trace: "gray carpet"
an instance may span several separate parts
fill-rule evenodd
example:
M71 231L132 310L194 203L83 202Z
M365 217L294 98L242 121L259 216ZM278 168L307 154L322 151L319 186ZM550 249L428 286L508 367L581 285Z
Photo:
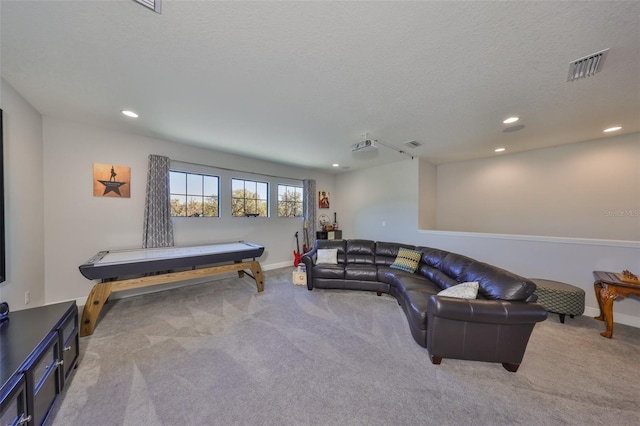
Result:
M499 364L444 359L440 366L431 365L426 350L414 343L404 314L392 296L377 297L375 293L317 289L311 292L304 287L291 284L292 267L265 272L265 291L259 294L252 279L227 278L209 283L108 302L93 336L81 339L81 361L47 423L54 425L411 425L640 425L640 329L616 324L612 341L599 336L605 325L589 317L568 318L561 325L556 314L536 326L522 365L517 373L509 373Z

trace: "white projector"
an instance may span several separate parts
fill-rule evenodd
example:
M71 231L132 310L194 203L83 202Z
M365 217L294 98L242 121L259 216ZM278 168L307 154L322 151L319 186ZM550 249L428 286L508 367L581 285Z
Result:
M357 143L353 144L351 147L352 152L361 151L372 151L377 149L378 147L376 141L367 139Z

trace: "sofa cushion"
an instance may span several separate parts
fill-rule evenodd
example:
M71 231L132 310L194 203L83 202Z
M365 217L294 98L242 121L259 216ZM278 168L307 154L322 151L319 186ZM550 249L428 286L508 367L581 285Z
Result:
M417 268L421 258L422 252L414 250L410 250L405 248L400 248L398 252L397 256L395 260L390 266L392 268L399 269L404 271L413 273Z
M512 301L525 301L535 290L536 286L532 281L510 272L489 264L481 262L475 262L467 267L461 277L462 281L479 281L479 293L487 299L498 299Z
M374 265L375 242L370 240L348 240L346 247L346 259L348 264L367 264Z
M405 248L411 250L415 249L415 246L404 244L388 242L376 242L375 251L375 263L378 265L391 265L395 260L398 254L399 248Z
M347 264L345 267L345 279L349 280L368 281L378 281L377 276L377 269L375 265L361 264Z
M331 265L321 264L313 267L313 273L314 277L319 278L344 279L345 273L345 269L344 265Z
M395 269L390 268L390 266L383 265L379 265L377 268L377 277L378 281L388 284L395 287L398 283L401 277L410 275L406 272Z
M424 263L421 263L417 271L417 274L421 275L428 279L437 285L441 289L445 289L458 284L459 283L455 279L448 276L448 275L436 268L428 265Z
M438 269L446 274L451 278L455 279L459 283L465 281L475 281L475 279L460 279L461 276L466 269L473 263L478 262L473 259L462 255L450 252L442 259L437 267Z
M337 255L338 249L317 249L317 255L316 264L337 264Z
M436 294L436 290L435 287L422 287L424 288L407 290L401 298L405 312L410 319L419 329L426 330L427 328L427 308L428 302L431 296Z
M472 282L467 282L456 285L443 290L438 293L439 296L443 296L459 298L468 299L476 299L478 293L478 289L479 285L477 281Z
M436 293L441 290L432 282L417 274L395 269L385 265L380 265L377 267L378 271L377 280L396 288L401 292L403 292L408 289L418 289L426 286L433 288L433 293Z
M432 248L422 247L418 247L423 253L422 262L432 267L437 268L439 267L440 263L449 253L449 252L443 250Z

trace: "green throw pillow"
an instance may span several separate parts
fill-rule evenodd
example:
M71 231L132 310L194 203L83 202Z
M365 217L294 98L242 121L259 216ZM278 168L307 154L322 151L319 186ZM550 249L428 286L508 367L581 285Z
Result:
M400 248L394 263L389 266L392 268L398 269L412 273L416 270L419 264L423 252L408 249L404 248Z

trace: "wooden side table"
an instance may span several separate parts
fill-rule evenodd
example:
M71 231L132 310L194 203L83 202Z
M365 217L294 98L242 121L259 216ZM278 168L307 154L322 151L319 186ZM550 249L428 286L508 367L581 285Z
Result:
M330 231L317 231L316 234L316 239L321 240L319 239L330 240L338 240L342 239L342 230L334 230Z
M613 301L620 297L625 297L633 294L640 295L640 285L621 281L616 273L600 271L594 271L593 275L595 279L594 286L595 294L600 310L600 315L594 318L606 322L606 330L600 334L604 337L612 339L613 331Z

